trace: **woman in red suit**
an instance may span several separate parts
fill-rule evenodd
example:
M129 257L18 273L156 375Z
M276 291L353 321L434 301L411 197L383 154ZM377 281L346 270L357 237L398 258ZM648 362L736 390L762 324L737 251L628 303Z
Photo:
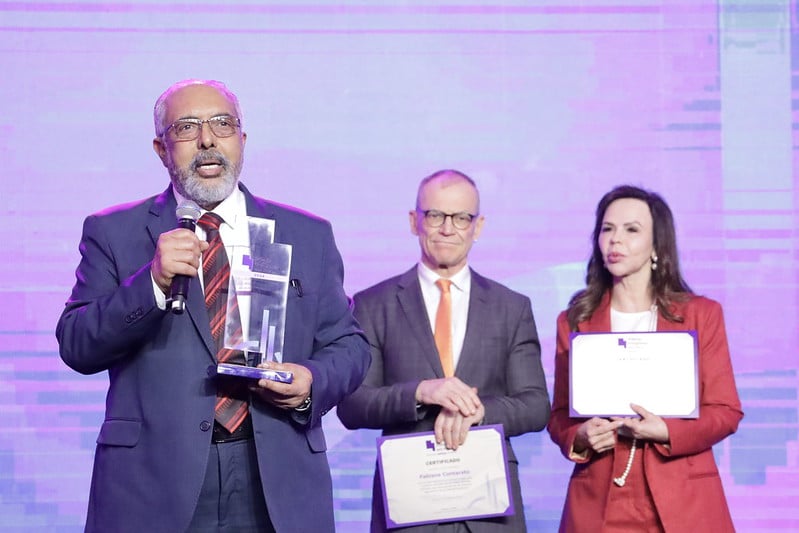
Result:
M743 415L734 380L721 306L715 301L693 294L680 273L672 213L660 195L632 186L618 186L605 195L598 204L593 239L593 252L587 267L586 288L576 293L558 319L554 397L548 432L565 457L574 463L559 531L580 533L603 532L734 532L734 528L711 447L735 431ZM630 404L637 417L623 418L571 418L569 412L569 340L571 332L663 331L694 330L698 334L699 417L694 419L663 418L648 411L644 406Z

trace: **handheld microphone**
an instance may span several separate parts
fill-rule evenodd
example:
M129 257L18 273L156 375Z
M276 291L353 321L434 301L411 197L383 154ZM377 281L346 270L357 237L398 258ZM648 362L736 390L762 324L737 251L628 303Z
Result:
M171 311L175 314L182 314L184 311L189 288L190 276L182 275L175 275L170 286L169 304ZM201 209L196 203L190 200L184 200L176 207L177 227L187 229L194 232L196 228L196 223L201 215Z

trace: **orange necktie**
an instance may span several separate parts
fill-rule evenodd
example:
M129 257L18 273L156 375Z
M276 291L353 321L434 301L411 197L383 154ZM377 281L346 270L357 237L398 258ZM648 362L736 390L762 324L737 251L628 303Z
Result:
M454 374L453 353L452 334L451 328L452 320L452 311L450 287L452 282L450 280L441 278L435 282L441 291L441 295L436 315L434 338L444 372L445 377L452 377Z

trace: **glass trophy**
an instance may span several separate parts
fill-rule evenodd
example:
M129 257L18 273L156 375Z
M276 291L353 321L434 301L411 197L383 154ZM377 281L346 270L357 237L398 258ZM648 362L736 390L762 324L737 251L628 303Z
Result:
M223 363L217 364L217 373L256 379L269 379L290 384L293 377L291 372L257 368L260 363L273 361L282 362L288 288L289 288L292 246L273 242L274 221L252 217L248 217L250 246L231 246L228 251L231 265L225 332L225 347L242 351L245 355L246 365ZM241 319L242 314L250 317L245 323Z

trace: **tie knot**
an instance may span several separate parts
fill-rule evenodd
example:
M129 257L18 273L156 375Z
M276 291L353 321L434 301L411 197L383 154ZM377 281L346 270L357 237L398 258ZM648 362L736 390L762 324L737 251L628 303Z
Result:
M450 292L450 288L452 283L452 281L448 279L440 278L435 283L441 291L441 292L445 294Z
M207 212L202 215L198 221L198 223L206 232L213 231L219 231L220 226L224 221L220 216L212 212Z

